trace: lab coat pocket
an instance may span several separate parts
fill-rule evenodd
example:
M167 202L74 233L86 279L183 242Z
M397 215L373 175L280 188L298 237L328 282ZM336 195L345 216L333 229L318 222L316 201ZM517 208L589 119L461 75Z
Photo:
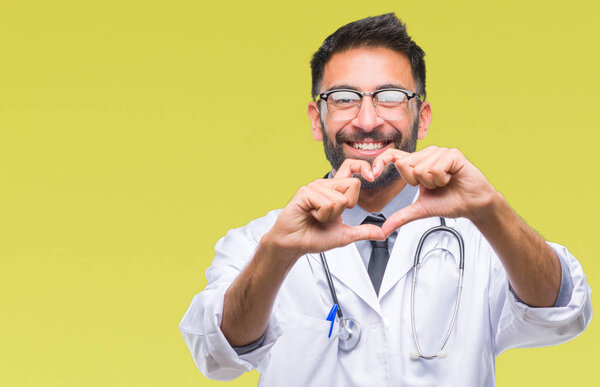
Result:
M335 325L331 337L328 337L331 322L311 317L286 310L277 310L276 316L283 333L278 339L271 352L270 360L264 370L259 369L261 376L259 385L270 386L335 386L335 372L338 348L337 328Z

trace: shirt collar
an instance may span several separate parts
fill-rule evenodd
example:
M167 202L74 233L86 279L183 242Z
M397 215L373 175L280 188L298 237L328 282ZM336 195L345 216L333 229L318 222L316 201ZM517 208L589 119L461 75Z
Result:
M409 185L407 184L392 200L388 202L380 212L387 219L394 213L405 207L406 207L412 203L418 191L418 187ZM371 214L357 204L355 207L346 209L341 216L344 223L350 226L356 226L361 224L367 216Z

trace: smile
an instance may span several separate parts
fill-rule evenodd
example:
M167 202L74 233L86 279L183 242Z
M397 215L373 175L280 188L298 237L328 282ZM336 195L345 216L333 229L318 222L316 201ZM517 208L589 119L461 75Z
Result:
M390 142L376 142L371 141L367 142L349 142L348 144L355 149L362 150L377 150L381 149L386 146Z

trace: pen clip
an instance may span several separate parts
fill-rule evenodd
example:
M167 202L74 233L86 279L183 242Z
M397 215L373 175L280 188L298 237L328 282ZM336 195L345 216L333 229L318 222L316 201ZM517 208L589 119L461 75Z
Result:
M338 308L338 304L333 304L333 305L326 319L327 321L331 321L331 323L329 331L328 338L332 337L331 336L332 331L334 322L335 321L336 313Z

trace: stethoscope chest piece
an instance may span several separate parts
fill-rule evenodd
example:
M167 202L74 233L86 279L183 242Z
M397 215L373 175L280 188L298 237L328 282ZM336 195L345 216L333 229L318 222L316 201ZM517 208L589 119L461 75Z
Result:
M340 320L338 337L339 335L339 346L340 350L345 351L351 351L356 347L360 340L361 333L359 324L354 319L346 317L342 317Z

